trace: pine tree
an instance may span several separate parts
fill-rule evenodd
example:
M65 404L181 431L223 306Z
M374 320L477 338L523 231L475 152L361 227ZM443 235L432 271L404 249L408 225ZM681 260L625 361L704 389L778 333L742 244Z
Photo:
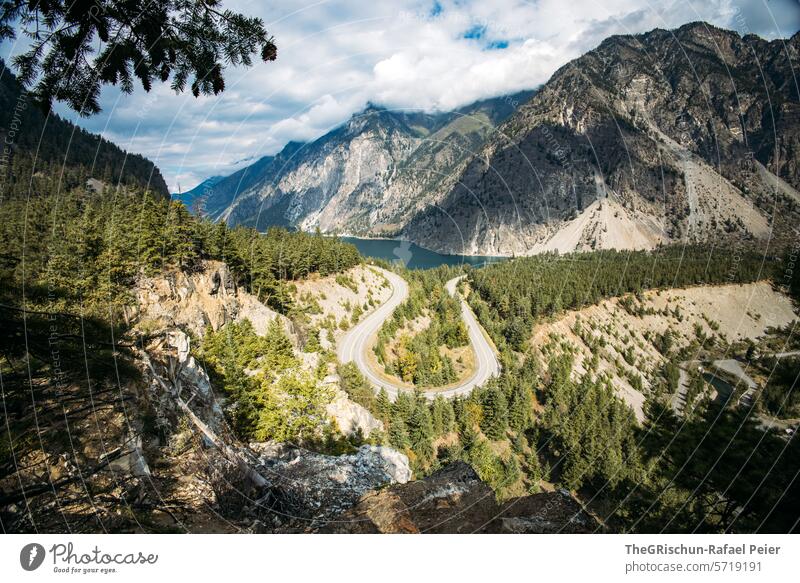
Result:
M520 432L528 428L530 422L532 411L532 401L530 392L523 384L518 382L514 387L511 398L508 417L509 425L512 430Z
M404 422L408 420L415 406L415 399L408 391L403 391L399 393L392 406L393 412L399 413Z
M269 367L275 367L284 368L286 362L293 360L294 356L293 346L284 329L279 319L276 316L269 324L264 339L267 349L265 354L266 358L265 364Z
M539 492L541 488L540 484L543 478L543 473L535 447L526 458L526 471L529 484L529 493L534 494Z
M493 440L499 440L504 438L508 425L508 421L507 417L508 413L507 402L503 391L494 383L483 393L482 399L483 417L481 421L481 429L487 437Z
M410 442L406 424L400 412L396 410L392 415L389 430L389 443L395 448L402 451L403 450L410 446Z
M445 400L441 395L437 395L434 400L432 408L433 435L440 436L449 431L449 427L446 425L445 414L446 416L445 409L447 408L447 404Z
M378 393L376 401L376 409L379 417L383 422L387 426L392 415L392 404L385 389L382 386Z
M451 401L445 400L442 410L442 424L444 433L448 433L454 430L455 420L455 415Z
M413 450L419 457L423 466L427 467L433 459L434 453L432 440L433 438L433 427L430 412L426 403L423 399L419 399L412 412L407 425L410 444Z

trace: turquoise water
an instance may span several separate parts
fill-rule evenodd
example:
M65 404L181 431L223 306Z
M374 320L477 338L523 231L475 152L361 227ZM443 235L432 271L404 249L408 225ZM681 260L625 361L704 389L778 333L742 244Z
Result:
M421 247L413 243L391 239L366 239L354 237L341 237L340 240L354 244L362 255L381 259L392 262L402 261L408 269L425 269L437 267L441 265L461 265L466 264L478 266L503 260L504 257L451 255L441 254Z

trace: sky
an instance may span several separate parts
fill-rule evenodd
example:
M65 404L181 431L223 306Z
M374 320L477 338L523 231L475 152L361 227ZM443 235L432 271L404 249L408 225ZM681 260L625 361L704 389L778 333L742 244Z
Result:
M55 110L85 128L101 134L127 150L147 156L159 166L172 192L188 190L210 175L226 175L262 156L277 153L287 142L313 140L337 126L371 102L391 109L445 111L479 100L540 86L562 65L593 48L611 34L636 34L656 28L673 28L698 19L745 34L753 33L768 39L787 38L800 29L800 0L352 0L224 0L225 7L262 18L279 49L277 62L257 62L250 68L227 68L226 89L221 95L195 98L188 92L176 95L167 84L155 86L149 94L139 87L129 96L110 86L102 94L100 115L81 119L61 105ZM6 42L0 52L6 61L22 47Z

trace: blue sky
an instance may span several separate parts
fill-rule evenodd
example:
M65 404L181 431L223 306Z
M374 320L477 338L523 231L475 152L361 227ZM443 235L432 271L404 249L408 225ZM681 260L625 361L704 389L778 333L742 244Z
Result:
M593 48L611 34L639 33L656 28L674 28L689 21L704 20L719 26L771 38L789 37L800 28L800 5L797 0L524 0L467 1L364 0L269 0L263 1L227 0L224 6L261 17L278 44L278 61L258 64L249 69L227 69L227 90L221 96L193 98L190 93L175 95L165 84L146 94L139 86L133 95L123 95L114 86L103 90L101 114L88 119L78 119L61 107L59 112L128 149L148 156L158 164L172 190L191 188L207 176L229 173L256 158L279 151L290 140L311 140L325 133L371 102L397 109L449 110L476 100L535 87L546 81L559 66ZM0 49L6 61L19 48L7 42Z

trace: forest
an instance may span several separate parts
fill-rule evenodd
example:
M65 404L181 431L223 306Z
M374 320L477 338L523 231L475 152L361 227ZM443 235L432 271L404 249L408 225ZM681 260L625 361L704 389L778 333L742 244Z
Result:
M385 424L387 435L376 437L407 453L418 479L458 459L469 463L501 500L541 491L545 482L574 490L594 509L605 528L615 532L790 532L800 511L800 486L795 482L797 442L785 442L775 430L764 430L747 410L727 408L702 400L689 418L681 419L658 399L649 400L644 425L637 424L629 407L616 397L608 379L593 368L577 378L571 376L572 355L554 351L548 362L543 364L535 355L506 361L501 376L464 398L427 400L421 393L403 393L392 403L383 390L376 395L352 363L339 368L342 385L352 399L371 410ZM727 444L721 455L720 444Z
M79 309L88 314L107 315L132 301L131 287L140 273L152 274L167 269L193 270L200 268L202 260L215 259L226 261L237 279L237 284L251 291L267 304L285 314L292 306L286 282L315 273L328 274L344 270L360 262L361 258L354 246L318 234L292 233L276 228L265 234L246 228L232 228L192 216L183 205L146 192L80 187L59 195L59 184L50 184L51 190L36 197L8 200L0 208L0 244L4 250L0 260L3 302L19 303L19 288L24 284L26 306L67 311Z
M409 284L409 298L398 307L380 329L374 351L379 363L383 365L386 373L397 377L418 387L441 387L457 380L456 368L452 359L443 352L443 348L455 349L469 345L467 332L461 316L459 301L448 294L444 286L445 282L458 274L456 269L443 266L432 270L402 270L403 277ZM412 334L403 328L420 317L426 317L430 320L424 329Z
M692 245L663 247L653 251L619 251L613 250L561 255L551 253L516 259L468 271L469 282L473 292L468 299L477 317L499 347L506 345L515 350L524 350L532 325L541 319L551 317L564 311L595 304L604 299L629 293L636 294L647 289L661 289L709 284L746 283L772 277L776 272L776 260L751 247L733 248Z

